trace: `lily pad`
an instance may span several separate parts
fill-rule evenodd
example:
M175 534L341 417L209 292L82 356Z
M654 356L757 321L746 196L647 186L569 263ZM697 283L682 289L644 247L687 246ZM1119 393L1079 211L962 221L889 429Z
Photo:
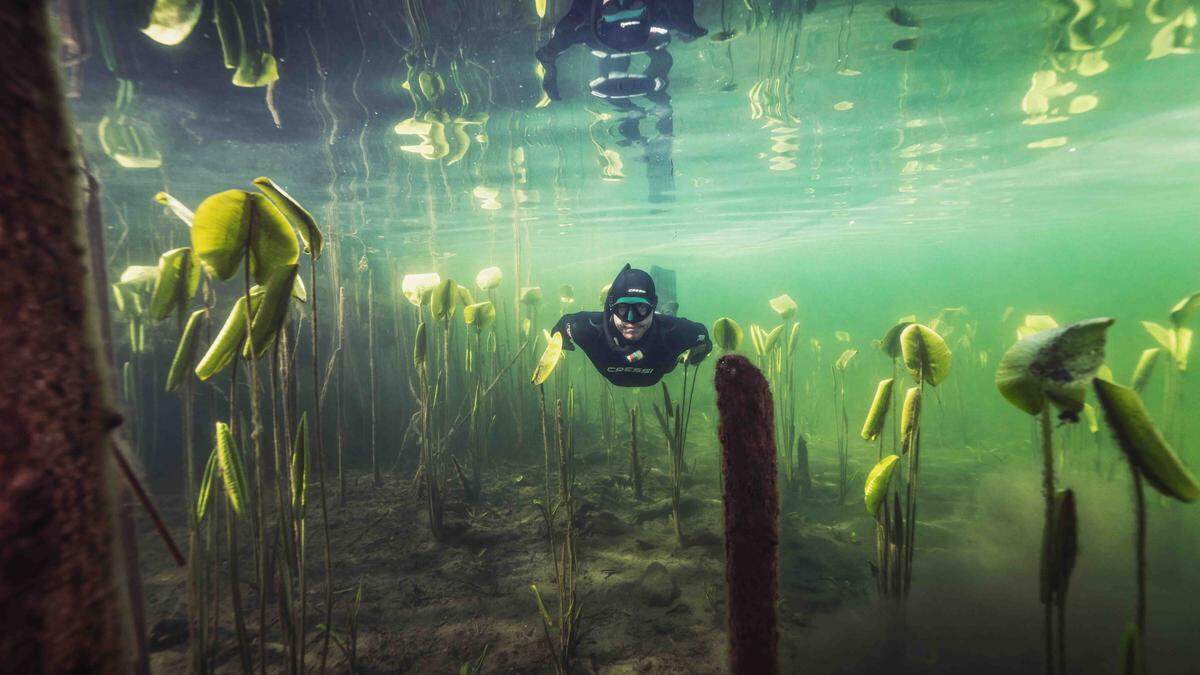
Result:
M268 177L259 177L252 182L263 192L272 203L291 223L299 234L304 246L304 251L310 254L313 260L319 259L323 244L323 237L312 215L285 191Z
M870 408L860 434L864 440L873 441L877 439L885 424L891 401L894 381L892 377L879 382Z
M1191 502L1200 497L1200 486L1193 475L1183 464L1151 421L1149 414L1137 393L1127 387L1097 379L1093 381L1093 387L1102 409L1108 426L1121 449L1143 478L1160 493L1184 502Z
M531 381L533 385L538 386L542 385L549 378L562 356L562 333L554 333L548 341L547 347L541 356L532 376Z
M229 425L224 422L216 422L217 455L229 504L236 514L240 516L248 504L248 490L245 474L239 453Z
M712 337L719 349L726 353L736 351L740 346L744 338L743 332L740 326L732 319L728 317L721 317L715 321L712 327Z
M402 294L415 306L421 307L429 303L431 291L441 283L441 278L437 272L420 274L407 274L402 279L401 286Z
M166 391L172 392L178 389L190 372L194 364L198 339L199 329L208 313L208 309L199 309L192 313L184 329L168 372L166 383Z
M457 284L451 279L445 279L432 290L430 298L430 308L432 317L439 321L448 321L453 315L455 310L457 297Z
M880 509L886 497L899 459L898 455L893 454L885 457L872 468L867 477L864 487L864 500L867 510L873 517L878 518Z
M782 319L786 321L792 319L796 315L798 308L796 304L792 298L785 293L770 300L769 303L773 311Z
M197 209L191 233L193 248L210 275L225 281L236 274L248 248L251 255L251 273L260 284L277 268L293 264L298 261L299 247L295 232L279 210L264 197L241 190L229 190L211 196L203 201Z
M943 339L931 329L921 324L912 324L905 328L900 336L901 352L905 366L914 379L936 386L942 382L948 374L951 358L951 354Z
M1103 363L1106 332L1114 320L1107 318L1098 318L1034 333L1019 341L1005 353L999 364L996 375L996 384L1001 394L1016 407L1031 415L1040 415L1048 399L1068 417L1077 415L1082 408L1088 382L1095 377Z
M189 36L200 18L203 6L202 0L156 0L151 11L148 24L141 32L160 44L171 46L179 44Z
M199 263L191 248L185 247L167 251L160 256L158 271L151 296L149 311L152 318L156 320L166 319L178 308L187 306L197 291L200 279Z
M489 300L484 302L468 305L464 307L463 318L466 325L481 331L485 330L492 325L496 317L496 311L493 305Z
M265 354L274 342L286 319L298 271L298 265L294 264L273 271L265 286L265 291L254 312L251 328L251 339L247 342L245 355L249 357L249 347L253 345L255 359L260 358Z
M881 340L880 349L891 358L899 358L901 354L900 336L907 327L915 322L915 320L901 320L890 328Z
M502 270L498 267L493 266L484 269L479 272L475 279L475 283L480 290L488 291L496 288L502 283L503 275Z

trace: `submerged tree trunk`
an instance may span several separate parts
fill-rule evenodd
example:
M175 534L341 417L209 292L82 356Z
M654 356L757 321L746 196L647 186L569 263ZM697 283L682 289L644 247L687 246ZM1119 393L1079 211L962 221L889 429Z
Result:
M51 48L51 33L44 1L14 0L0 4L0 34L21 37L0 42L0 132L5 140L0 161L0 343L6 366L0 370L0 542L0 617L7 618L0 640L0 661L6 671L27 673L60 672L114 673L127 671L131 661L125 647L132 621L124 604L114 543L115 500L105 442L107 431L119 422L107 399L101 362L99 326L85 269L86 247L78 199L79 173Z

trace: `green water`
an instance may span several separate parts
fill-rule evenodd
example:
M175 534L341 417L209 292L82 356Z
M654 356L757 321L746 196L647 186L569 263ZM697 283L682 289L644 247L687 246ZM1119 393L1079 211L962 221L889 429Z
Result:
M769 329L779 323L767 300L787 293L799 306L796 415L809 445L819 499L785 499L784 530L822 523L853 530L857 549L821 572L849 590L825 611L803 607L805 547L794 542L783 549L782 656L789 672L1031 672L1041 667L1041 611L1037 594L1042 480L1033 421L997 394L993 372L1027 314L1048 314L1061 323L1112 316L1105 359L1118 382L1128 382L1142 350L1157 346L1140 322L1167 324L1171 305L1200 287L1196 274L1200 106L1196 1L904 2L921 26L904 28L889 19L887 2L778 3L783 13L753 24L751 9L771 4L729 1L724 13L736 39L670 44L674 138L657 135L651 117L640 124L653 149L670 143L675 188L656 198L641 144L620 144L618 112L587 92L596 59L578 46L558 61L563 100L541 108L533 53L564 6L553 2L540 23L530 0L519 3L282 3L272 11L281 76L274 95L282 126L273 124L262 89L230 85L207 9L189 40L176 47L136 44L134 115L155 126L162 166L137 169L119 166L97 141L97 127L116 94L116 79L94 59L75 72L83 84L73 106L85 150L102 184L110 277L188 242L187 228L151 199L164 189L193 209L208 196L269 175L314 213L328 240L319 283L325 355L333 351L337 287L348 295L345 437L350 467L368 471L372 390L377 404L375 437L406 477L415 469L416 451L400 443L413 411L411 348L416 313L397 293L401 276L435 271L470 288L478 270L496 264L506 277L497 294L501 353L514 354L520 287L539 286L546 292L533 336L559 317L558 286L572 284L577 300L569 310L597 309L600 289L625 262L676 270L681 314L709 326L722 315ZM878 379L892 376L892 362L873 345L903 315L931 325L944 308L963 308L937 325L953 353L950 378L929 397L922 471L925 480L905 657L897 657L867 569L874 533L858 497L877 450L857 435ZM1069 672L1116 671L1122 633L1135 611L1133 525L1129 471L1102 424L1094 436L1085 422L1054 431L1060 449L1058 486L1077 490L1081 550L1067 602ZM1150 494L1148 673L1195 671L1197 508ZM152 328L150 355L132 355L119 318L117 360L139 364L125 401L139 408L136 432L150 476L169 494L183 487L178 457L178 403L158 386L177 339L170 322ZM419 134L397 134L396 125L414 117L404 57L420 59L399 7L426 5L428 66L449 83L440 110L465 119L448 64L474 74L472 121L441 157L422 157ZM523 383L545 342L536 339L504 383L502 396L524 401L499 413L495 452L541 471L537 399ZM1186 465L1200 461L1194 377L1175 372L1183 393L1176 409L1164 393L1169 361L1164 353L1143 398ZM605 453L600 381L577 352L564 363L583 400L576 427L588 452ZM852 470L847 506L834 509L838 417L831 366L846 349L859 350L844 375ZM714 476L712 358L701 369L689 454ZM617 393L617 405L641 405L649 427L659 392ZM241 282L217 283L214 321L222 322ZM721 30L722 5L705 0L696 15L713 34ZM202 406L197 444L204 459L217 406ZM133 14L112 19L124 41L142 40ZM719 665L683 659L666 669L708 671ZM419 673L440 663L432 658L403 666ZM632 667L605 654L598 669ZM401 668L376 655L371 672Z

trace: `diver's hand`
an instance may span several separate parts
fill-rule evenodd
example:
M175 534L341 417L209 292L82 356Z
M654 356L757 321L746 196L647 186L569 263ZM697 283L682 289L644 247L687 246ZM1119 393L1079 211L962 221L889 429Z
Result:
M554 101L561 101L561 97L557 85L556 68L550 65L546 70L542 80L542 89L549 98Z
M535 56L542 65L544 71L541 84L542 89L549 98L554 101L560 101L561 97L559 93L557 82L557 72L555 59L547 53L545 47L537 50Z
M682 43L689 43L708 34L708 30L693 22L690 26L685 27L678 29L679 38Z

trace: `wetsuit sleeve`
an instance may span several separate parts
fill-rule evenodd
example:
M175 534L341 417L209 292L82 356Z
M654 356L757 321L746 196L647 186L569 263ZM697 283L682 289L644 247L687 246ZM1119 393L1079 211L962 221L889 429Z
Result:
M567 314L562 316L554 326L550 330L551 335L558 333L562 335L564 350L572 351L575 349L573 323L578 315L576 314Z
M688 352L687 365L696 365L702 362L712 350L712 344L707 329L704 325L688 320L681 320L675 332L677 353Z

